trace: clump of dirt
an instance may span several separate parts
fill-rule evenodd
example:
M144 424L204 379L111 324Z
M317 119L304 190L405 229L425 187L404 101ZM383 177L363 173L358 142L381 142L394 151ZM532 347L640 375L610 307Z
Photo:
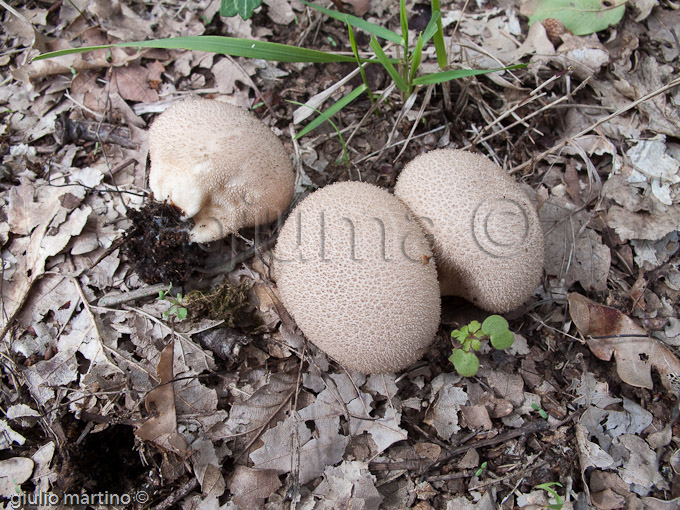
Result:
M183 304L189 311L193 319L197 318L206 317L215 320L223 320L225 326L234 327L247 306L249 306L248 295L250 288L250 282L243 282L239 284L234 284L226 282L221 285L205 291L199 290L194 290L188 293L183 300Z
M150 200L138 211L132 210L128 211L128 218L132 220L132 225L125 234L124 252L130 261L136 273L147 283L169 283L180 284L185 282L191 275L196 267L202 265L205 255L198 245L189 242L189 233L193 223L181 220L181 213L175 206Z

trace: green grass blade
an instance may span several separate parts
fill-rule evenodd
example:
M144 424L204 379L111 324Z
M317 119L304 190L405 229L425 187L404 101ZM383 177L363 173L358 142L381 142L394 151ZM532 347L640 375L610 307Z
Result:
M383 66L397 86L403 93L408 94L410 93L409 86L401 75L397 71L390 60L387 56L375 37L371 37L370 45L378 60Z
M437 33L438 29L438 25L441 21L441 16L439 12L433 12L430 20L423 34L424 43L426 43Z
M329 120L332 116L343 108L355 99L362 93L367 90L366 84L361 84L322 113L316 118L308 124L296 135L295 139L298 139L317 127L324 122Z
M345 142L343 137L339 129L335 123L329 118L325 120L330 124L337 134L342 147L343 155L342 159L345 164L349 166L349 157ZM287 102L300 106L309 108L322 116L323 112L309 105L295 101L287 100ZM299 135L295 137L297 139Z
M413 85L422 85L435 84L471 76L486 74L506 70L511 70L524 68L528 65L525 64L518 64L509 67L483 70L475 70L463 69L453 70L430 74L418 77L413 80Z
M409 83L413 84L422 56L422 51L424 43L424 39L422 35L423 34L419 34L416 44L412 54L411 66L409 76Z
M408 50L409 43L408 36L408 21L405 3L405 0L400 0L400 21L403 40L403 44L402 45L406 54Z
M305 0L301 0L304 4L317 10L333 18L343 22L348 23L355 27L363 30L371 34L395 43L404 46L404 39L396 33L384 27L374 24L355 16L324 8Z
M436 52L438 64L441 69L445 68L448 63L446 52L446 48L444 40L443 29L441 18L440 0L431 0L431 10L434 16L435 12L440 14L440 17L437 21L437 30L434 36L434 44Z
M373 105L375 103L375 99L373 94L370 88L368 83L366 74L364 69L362 65L361 59L359 55L353 28L351 24L347 23L349 39L351 47L354 54L355 58L363 83L366 87L367 92L370 100Z
M304 62L317 63L340 62L355 62L354 57L276 43L254 40L220 36L189 36L133 42L126 42L108 45L95 46L67 49L41 54L32 60L38 60L101 49L117 47L180 49L202 51L281 62Z

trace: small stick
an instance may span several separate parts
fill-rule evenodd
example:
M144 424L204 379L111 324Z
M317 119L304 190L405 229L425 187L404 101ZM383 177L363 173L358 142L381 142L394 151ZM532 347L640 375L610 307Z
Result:
M160 283L129 291L130 292L108 294L99 299L96 306L109 308L111 307L115 307L130 301L157 295L158 295L159 291L169 288L169 284L165 283Z
M676 78L665 86L661 87L617 110L611 114L599 120L571 137L566 139L535 157L511 169L508 174L513 174L518 172L551 154L561 149L573 140L581 137L596 129L606 122L636 107L642 103L679 85L680 85L680 78Z
M425 470L431 469L441 464L455 456L468 451L472 449L496 445L521 436L549 429L550 427L546 421L536 421L520 429L515 430L490 438L477 441L469 444L456 447L449 449L445 456L434 462L423 462L423 460L412 460L392 462L373 462L369 464L370 471L412 470L425 468Z
M154 510L168 510L174 507L189 493L200 486L197 478L193 477L190 480L176 490L155 507Z

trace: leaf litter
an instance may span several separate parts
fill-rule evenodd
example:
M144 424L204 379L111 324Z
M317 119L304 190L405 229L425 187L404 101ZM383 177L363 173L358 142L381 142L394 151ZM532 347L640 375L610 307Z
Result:
M445 302L444 326L424 362L399 376L346 374L308 344L282 308L268 275L266 250L260 258L241 257L233 267L224 255L249 253L249 243L236 237L207 252L207 267L232 267L230 274L208 273L185 284L206 293L224 284L249 290L240 313L191 323L163 317L169 303L156 301L157 292L108 307L92 304L109 295L125 296L146 286L132 267L135 258L116 245L129 225L127 209L137 210L145 200L145 130L155 114L186 94L216 97L253 109L285 140L295 108L284 99L335 98L348 91L350 80L325 93L353 70L339 66L278 65L189 51L104 51L30 63L30 55L68 45L211 33L306 45L347 44L341 25L309 17L299 2L266 2L251 21L216 16L218 2L149 5L97 1L64 3L53 9L22 7L4 11L2 68L0 147L3 157L1 189L3 392L2 449L23 452L12 456L13 481L29 492L74 491L56 472L70 467L63 448L118 426L134 428L149 476L126 482L151 487L154 508L168 508L175 496L183 508L484 508L546 505L548 493L534 488L543 482L560 481L566 509L588 501L597 508L671 508L679 495L672 447L677 441L678 327L678 131L677 44L676 12L654 2L635 2L634 10L598 36L577 36L537 21L527 28L519 6L462 9L443 1L443 22L453 58L479 68L525 59L531 66L526 74L482 78L450 86L456 93L446 99L436 90L420 108L425 113L413 139L405 143L412 125L394 130L390 123L361 125L366 105L350 106L340 113L341 124L356 129L355 147L381 151L384 160L358 162L348 171L334 164L340 145L324 130L298 141L308 188L355 177L389 187L402 166L396 157L401 147L383 149L375 134L386 128L410 156L438 146L471 144L517 171L530 159L533 172L520 175L533 194L546 236L546 281L529 308L508 319L527 346L508 355L485 354L476 380L460 379L447 363L448 314L456 305ZM354 13L390 26L398 15L392 2L352 2ZM120 138L101 136L107 127L128 129ZM205 349L222 339L231 346L226 352ZM434 55L424 54L423 69L436 70ZM564 125L556 122L557 105L565 106ZM465 310L451 325L465 324Z

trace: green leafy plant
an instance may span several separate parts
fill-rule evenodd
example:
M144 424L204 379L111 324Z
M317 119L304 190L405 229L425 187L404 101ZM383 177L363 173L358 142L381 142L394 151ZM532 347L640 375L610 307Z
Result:
M282 62L328 63L335 62L354 62L359 66L363 82L326 110L297 134L296 138L302 137L366 91L372 101L374 97L368 85L362 66L371 63L380 63L385 69L405 98L415 92L419 86L440 83L465 77L526 67L523 63L503 68L480 70L462 69L448 70L422 75L418 74L424 45L433 39L440 69L448 65L444 42L439 0L432 0L432 18L423 32L419 34L413 47L409 43L409 38L405 0L400 0L400 16L401 34L355 16L324 8L303 0L306 5L347 24L353 56L271 42L220 36L190 36L65 49L38 55L33 60L38 60L113 47L179 49L210 52L232 56ZM222 0L221 14L227 16L238 14L249 17L261 0ZM375 58L360 58L353 31L355 27L371 34L370 46ZM378 38L401 48L401 58L388 57Z
M576 35L587 35L597 32L617 23L621 20L625 12L626 0L529 0L521 6L521 13L528 17L530 24L550 18L557 19L562 22L567 29Z
M165 311L163 312L163 316L167 319L171 317L175 317L179 320L183 320L187 317L188 309L182 306L182 295L180 292L175 296L171 295L170 292L172 288L172 284L171 283L167 290L159 290L159 295L156 300L162 301L166 301L170 303L170 307Z
M546 411L539 406L538 404L532 403L531 405L532 409L538 412L540 416L544 419L548 419L548 415Z
M561 510L563 506L564 502L557 492L551 487L556 486L562 487L561 483L555 482L547 482L535 486L536 489L540 489L544 490L550 494L554 499L556 503L549 503L548 508L552 510Z
M485 471L488 465L488 461L484 461L480 466L475 473L475 476L479 478Z
M327 15L332 18L346 23L348 27L350 43L358 65L361 66L362 60L359 56L354 35L353 28L364 30L372 36L369 45L376 59L383 67L405 98L409 97L419 85L442 83L464 77L509 69L514 69L527 66L521 64L505 68L486 70L449 70L418 76L418 70L421 62L424 45L434 38L435 51L440 69L445 68L448 62L444 42L439 0L432 0L432 13L430 21L423 32L419 33L413 46L409 45L408 21L405 0L400 0L400 34L379 25L374 24L355 16L324 8L305 0L300 0L306 5ZM396 59L388 57L378 39L378 37L400 47L400 58ZM362 72L365 87L369 90L364 72Z
M247 20L251 18L255 9L261 5L262 0L221 0L220 15L226 17L232 17L237 15L240 15L242 19Z
M474 351L479 351L483 341L489 340L492 346L499 350L508 349L514 341L514 336L509 330L509 326L506 320L498 315L491 315L481 324L477 321L473 321L459 330L452 331L451 336L459 342L461 346L453 349L452 354L449 358L457 372L464 377L471 377L477 374L480 361Z

